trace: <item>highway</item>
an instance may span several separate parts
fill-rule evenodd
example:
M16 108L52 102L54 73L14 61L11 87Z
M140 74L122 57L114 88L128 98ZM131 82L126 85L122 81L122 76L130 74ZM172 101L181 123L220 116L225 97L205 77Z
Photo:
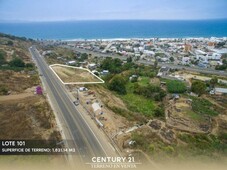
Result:
M159 62L158 65L159 66L167 66L173 69L185 69L185 70L197 72L206 74L210 74L222 76L227 76L227 72L225 71L221 71L205 68L195 67L191 67L180 65L176 65L169 63L163 63ZM122 60L126 60L127 58L128 57L121 56L114 54L108 54L96 52L88 50L78 48L70 47L66 45L63 46L63 47L71 49L78 52L92 54L93 56L102 57L107 57L118 58ZM153 65L153 63L149 61L144 60L140 60L136 62L138 63L148 65Z
M58 111L64 120L60 121L67 127L65 131L69 132L65 132L67 140L72 141L69 145L76 148L78 157L83 161L81 162L91 161L91 157L96 156L108 156L105 149L103 144L101 143L99 138L94 132L81 114L76 108L76 107L72 102L69 97L65 88L51 71L46 63L35 47L36 46L31 46L29 50L39 69L40 75L41 73L44 80L45 78L45 86L47 86L47 93L52 96L51 101L58 107Z

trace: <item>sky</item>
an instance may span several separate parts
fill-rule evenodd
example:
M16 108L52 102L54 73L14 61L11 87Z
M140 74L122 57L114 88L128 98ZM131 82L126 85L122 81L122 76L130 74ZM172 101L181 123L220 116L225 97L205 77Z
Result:
M227 0L157 0L0 0L0 21L33 21L37 22L42 21L54 21L77 20L109 20L132 19L140 19L163 20L189 20L208 19L227 18Z

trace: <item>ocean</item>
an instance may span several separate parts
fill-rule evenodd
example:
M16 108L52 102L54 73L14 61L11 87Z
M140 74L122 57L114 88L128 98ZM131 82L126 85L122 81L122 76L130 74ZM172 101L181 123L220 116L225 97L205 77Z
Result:
M81 21L47 22L14 23L0 23L0 32L14 35L19 36L23 36L28 38L39 39L71 40L74 39L117 39L140 38L178 38L201 37L227 37L227 19L222 19L218 20L191 20L187 21L166 20L126 20L94 21Z

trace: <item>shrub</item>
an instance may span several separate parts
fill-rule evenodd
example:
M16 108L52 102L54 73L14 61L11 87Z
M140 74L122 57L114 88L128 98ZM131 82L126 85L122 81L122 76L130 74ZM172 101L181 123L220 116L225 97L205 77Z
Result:
M160 107L156 107L154 110L154 116L157 117L164 117L165 116L165 112L163 108Z
M9 62L9 65L12 67L25 67L25 64L22 59L18 58L15 58L13 59Z
M177 80L170 80L172 81L168 81L167 84L167 88L170 93L184 93L186 91L186 87L185 83Z
M123 95L126 94L126 88L125 86L126 82L124 78L119 75L115 75L117 76L114 76L112 80L110 80L108 87L110 90L115 91L119 94Z
M165 91L163 90L158 86L150 85L146 86L142 86L137 83L135 83L134 86L134 91L132 91L136 94L144 96L144 97L153 99L157 101L161 101L166 95Z
M215 106L209 101L205 99L195 98L197 97L191 97L193 101L192 102L192 110L197 113L204 115L215 116L219 114L213 107Z
M35 65L31 63L27 63L26 62L25 67L29 68L33 68L34 66Z
M6 86L2 85L0 85L0 95L7 95L8 93L8 88Z
M206 84L204 82L200 81L194 81L192 82L191 91L199 95L201 95L205 93L206 88Z

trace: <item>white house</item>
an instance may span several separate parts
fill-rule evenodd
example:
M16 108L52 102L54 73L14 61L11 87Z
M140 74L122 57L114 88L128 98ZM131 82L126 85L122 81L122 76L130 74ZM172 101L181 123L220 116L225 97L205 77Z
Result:
M91 70L97 69L96 68L96 64L94 63L90 63L92 64L88 64L88 68Z
M207 55L207 53L201 50L195 50L195 53L199 55Z
M72 65L76 63L77 62L73 60L74 61L69 61L65 64Z
M227 88L215 88L214 90L210 91L210 94L219 94L217 95L227 94Z
M208 53L206 56L208 60L220 60L221 58L221 54L215 53Z
M139 51L143 52L144 51L144 47L139 47Z

